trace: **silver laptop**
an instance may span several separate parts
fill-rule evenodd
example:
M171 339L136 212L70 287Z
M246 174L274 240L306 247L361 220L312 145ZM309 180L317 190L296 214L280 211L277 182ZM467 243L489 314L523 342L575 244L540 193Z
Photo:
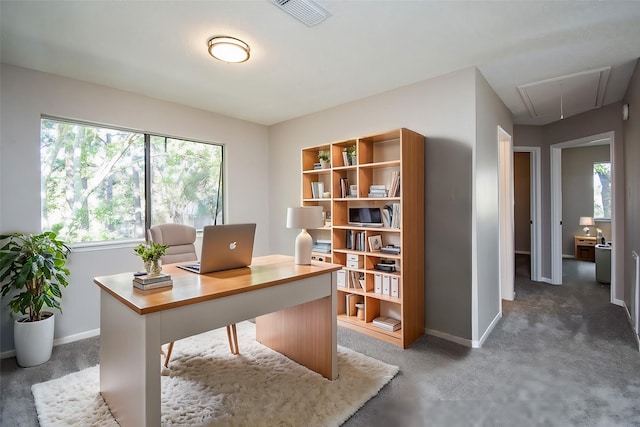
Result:
M195 263L181 264L178 267L195 273L202 274L231 269L246 267L251 264L255 234L256 224L225 224L223 225L215 225L205 226L203 230L203 235L201 257L200 262Z

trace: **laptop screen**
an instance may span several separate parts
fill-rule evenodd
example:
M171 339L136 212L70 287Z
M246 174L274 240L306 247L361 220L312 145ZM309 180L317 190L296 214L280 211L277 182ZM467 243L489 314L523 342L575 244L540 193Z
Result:
M349 208L349 223L354 224L382 224L382 218L381 213L379 208Z

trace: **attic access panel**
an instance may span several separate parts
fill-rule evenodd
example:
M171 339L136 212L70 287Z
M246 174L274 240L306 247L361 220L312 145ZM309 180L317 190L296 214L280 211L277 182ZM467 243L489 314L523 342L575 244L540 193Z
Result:
M560 118L562 114L564 118L597 108L602 106L611 68L606 67L599 69L571 74L518 86L518 90L532 118Z

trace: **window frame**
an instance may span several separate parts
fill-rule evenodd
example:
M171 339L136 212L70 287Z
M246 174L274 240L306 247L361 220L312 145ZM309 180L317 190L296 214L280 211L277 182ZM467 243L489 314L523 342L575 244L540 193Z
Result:
M144 216L144 236L137 238L125 238L114 240L107 240L80 242L72 242L66 243L74 249L81 249L80 252L99 250L106 247L115 248L131 247L149 238L148 231L151 226L153 204L152 200L151 175L152 171L151 158L151 138L155 137L179 140L192 143L209 145L219 147L221 151L220 156L220 176L218 192L222 212L221 219L224 225L226 218L225 199L226 195L225 186L225 154L226 148L225 144L146 131L120 126L82 120L78 120L43 114L40 118L40 133L39 150L42 150L42 122L46 120L74 125L106 129L139 134L143 137L144 151ZM41 210L42 214L44 200L40 196ZM41 222L39 229L43 230ZM203 230L196 230L200 234ZM42 165L42 158L39 163Z

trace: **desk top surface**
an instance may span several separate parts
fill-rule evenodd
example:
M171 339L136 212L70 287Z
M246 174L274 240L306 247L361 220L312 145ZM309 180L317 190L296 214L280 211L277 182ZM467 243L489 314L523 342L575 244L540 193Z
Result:
M129 272L106 276L94 277L94 283L133 310L141 315L250 291L328 273L342 269L340 265L314 261L309 265L295 265L293 257L281 255L269 255L253 258L249 267L200 275L180 269L176 264L162 265L163 272L171 275L174 286L143 291L132 286L133 272Z

